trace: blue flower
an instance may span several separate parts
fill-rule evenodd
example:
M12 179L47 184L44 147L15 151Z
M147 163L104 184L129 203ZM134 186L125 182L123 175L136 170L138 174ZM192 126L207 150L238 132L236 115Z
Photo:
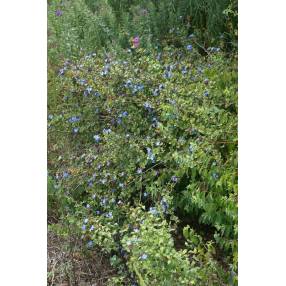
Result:
M139 92L138 85L134 85L132 92L133 94L137 93L138 90Z
M204 96L208 97L209 96L209 92L207 91L205 91L204 94Z
M193 50L193 46L190 44L188 45L186 46L188 47L186 47L188 51L192 51Z
M160 203L163 209L163 211L165 214L169 206L165 198L162 198L161 202Z
M117 123L120 125L122 122L122 118L120 116L117 120Z
M48 119L51 120L52 120L54 116L50 114L49 116L48 114Z
M64 171L63 174L63 178L65 179L71 176L70 175L67 171Z
M106 76L110 70L110 65L108 64L106 64L103 69L101 73L99 73L103 76Z
M212 175L213 179L217 180L219 177L220 176L216 173L213 173Z
M79 79L77 82L81 85L85 85L87 82L87 80L85 79Z
M93 182L94 180L93 179L89 179L88 182L88 186L91 187L93 186Z
M171 179L173 182L177 182L178 180L179 179L175 176L172 176Z
M151 160L154 164L155 158L155 156L152 152L152 151L148 146L147 151L147 159Z
M84 96L88 96L92 91L92 88L91 87L87 87L85 91L84 92Z
M154 207L150 207L149 209L149 213L151 213L153 215L157 215L158 213L157 209Z
M76 134L78 133L79 129L80 128L76 127L74 128L73 129L73 133Z
M110 212L105 215L107 218L113 218L112 212Z
M146 193L145 191L143 194L144 197L147 197L148 195L147 191Z
M220 50L220 48L214 47L210 47L207 49L211 52L219 52Z
M94 226L93 225L90 227L90 231L93 231L94 230Z
M137 174L142 174L142 169L140 168L138 169L137 170Z
M98 210L96 212L97 215L100 215L101 212Z
M73 116L67 120L71 123L74 123L80 121L80 117L78 116Z
M160 90L157 88L153 90L153 94L154 96L158 96L160 94Z
M111 133L111 129L110 128L108 129L103 129L103 134L105 134L106 135Z
M150 103L146 102L142 105L144 106L146 110L151 111L152 109L152 107Z
M87 203L86 208L89 209L90 207L89 203L88 205Z
M87 224L88 220L88 218L85 218L84 220L84 224Z
M153 117L152 120L152 127L157 127L158 125L158 121L156 117Z
M95 199L96 197L96 195L94 193L92 196L92 199Z
M184 75L187 74L187 70L186 66L183 66L182 71L183 76Z
M82 229L83 231L86 230L86 225L84 225L86 224L82 225Z
M146 260L148 256L148 255L144 253L144 254L140 256L141 261L142 260Z
M100 204L102 206L106 205L107 201L107 199L106 198L102 198Z
M144 89L144 85L143 84L139 84L138 86L137 84L137 89L138 91L142 91Z
M62 76L63 75L64 75L66 68L62 68L61 70L60 68L58 75Z
M168 79L172 77L172 75L171 71L165 71L164 75L165 76L163 77Z
M166 67L166 71L171 71L172 69L172 65L167 65Z
M96 134L97 135L93 135L95 136L93 137L96 143L97 143L101 140L100 136Z
M128 88L132 87L132 82L129 78L124 85L124 86Z
M107 75L108 73L108 71L107 70L103 70L103 72L102 70L100 74L103 76Z
M127 117L128 116L128 112L127 111L123 111L125 112L122 112L121 116L123 117Z
M160 84L159 86L159 90L163 90L165 88L164 84Z
M87 247L90 248L93 246L93 242L91 241L90 240L87 244Z
M175 105L176 103L176 101L172 99L168 99L169 103L172 103L170 104Z
M209 82L210 81L206 78L205 80L204 78L204 84L206 84L206 86Z
M94 94L94 96L99 97L100 95L100 94L97 90Z

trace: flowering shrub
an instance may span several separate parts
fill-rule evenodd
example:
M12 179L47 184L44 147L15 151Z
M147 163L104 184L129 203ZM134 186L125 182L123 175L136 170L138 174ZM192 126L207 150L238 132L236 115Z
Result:
M63 219L77 228L88 248L99 247L111 255L113 264L119 268L119 278L113 278L113 285L125 285L126 280L143 285L225 285L230 279L235 280L237 269L237 77L236 62L222 57L220 50L211 49L207 58L202 58L190 40L184 44L185 49L165 48L159 53L155 51L146 51L140 47L118 59L115 54L104 55L91 53L76 61L66 60L58 73L60 103L49 110L48 125L49 155L49 173L59 190L68 198ZM207 231L200 234L195 231L184 231L185 245L182 250L176 249L173 238L182 229L182 225L201 226ZM207 242L203 239L204 235L210 237ZM191 244L192 239L200 243ZM222 254L216 258L216 251Z

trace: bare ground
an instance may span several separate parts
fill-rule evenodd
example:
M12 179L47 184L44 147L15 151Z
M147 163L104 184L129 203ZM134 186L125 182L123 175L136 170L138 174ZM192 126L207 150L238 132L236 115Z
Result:
M80 239L72 238L65 238L61 237L48 230L48 249L47 258L48 256L47 266L48 270L47 285L52 286L106 286L108 279L115 275L115 271L110 265L108 257L98 250L85 250Z

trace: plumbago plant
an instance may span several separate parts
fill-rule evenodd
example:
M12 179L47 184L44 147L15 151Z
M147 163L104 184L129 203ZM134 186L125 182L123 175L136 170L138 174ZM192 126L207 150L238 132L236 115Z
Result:
M55 187L51 196L66 197L65 202L62 206L61 233L72 226L82 237L88 248L99 247L110 255L112 264L118 268L118 276L110 279L110 285L236 285L237 281L237 72L236 61L224 57L217 47L209 49L207 57L202 58L189 41L182 50L171 47L158 51L148 52L140 48L127 52L123 58L118 59L115 54L104 55L95 53L89 54L74 62L66 60L58 74L58 88L61 98L57 106L49 109L48 127L49 161L49 175L53 180ZM175 247L175 242L182 227L185 247ZM200 232L200 226L207 231Z

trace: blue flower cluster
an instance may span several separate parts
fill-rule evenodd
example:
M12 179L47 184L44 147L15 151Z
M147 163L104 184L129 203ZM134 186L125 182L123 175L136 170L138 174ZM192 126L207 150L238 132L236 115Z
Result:
M147 159L152 161L153 164L155 161L155 156L152 151L151 148L147 147Z
M153 108L149 102L145 102L143 105L145 109L149 112L152 112L153 110Z
M169 208L169 204L168 204L166 199L164 198L162 198L160 203L164 213L166 213L168 208Z
M130 79L128 79L123 86L126 88L130 89L132 92L132 94L136 94L138 92L142 91L144 89L144 85L142 84L138 84L132 83L132 80Z
M78 84L84 86L82 85L87 85L87 80L85 79L77 79L77 82Z
M120 124L122 123L122 118L127 117L128 116L128 112L126 111L123 112L119 114L117 119L117 123Z
M106 129L107 128L103 129L103 134L105 134L106 135L111 133L112 132L110 128Z
M102 75L100 76L106 76L110 71L110 64L107 63L104 67L100 74Z
M219 52L220 50L220 48L216 47L210 47L207 49L211 52Z
M79 122L80 121L80 117L78 116L73 116L67 120L69 121L67 122L72 123Z
M84 91L84 96L89 96L87 95L91 94L92 90L93 90L91 86L90 88L89 85Z

